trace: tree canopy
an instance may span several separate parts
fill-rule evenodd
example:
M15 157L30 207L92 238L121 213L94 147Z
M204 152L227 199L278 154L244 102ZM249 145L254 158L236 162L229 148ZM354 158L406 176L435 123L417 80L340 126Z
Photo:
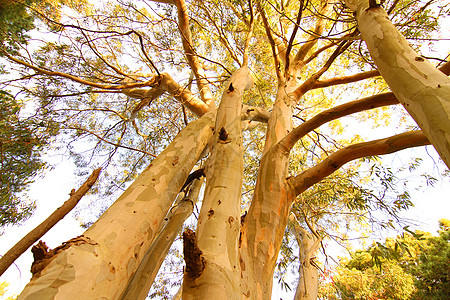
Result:
M73 159L80 177L99 167L103 168L99 184L92 192L103 201L93 202L81 214L86 233L37 258L33 268L33 278L23 295L52 297L58 293L69 299L75 292L74 285L85 288L85 298L98 297L92 291L105 291L105 298L119 297L136 299L146 295L164 258L199 196L198 214L184 225L192 229L184 231L184 260L183 297L201 298L210 289L232 298L270 299L275 268L293 257L293 249L298 250L299 282L297 297L312 297L317 291L317 267L313 260L324 238L346 241L346 229L367 224L388 228L395 227L399 212L411 206L407 184L401 186L395 170L383 162L381 156L410 148L432 144L446 164L450 164L449 77L450 70L441 27L450 10L447 2L408 0L378 2L361 0L332 2L324 1L196 1L173 0L153 1L49 1L13 1L3 19L11 33L3 35L0 49L2 62L9 74L1 77L5 101L15 105L26 102L31 117L24 119L14 105L7 114L19 120L5 122L24 139L14 139L13 153L23 168L6 174L20 178L17 191L24 187L42 165L38 157L48 149ZM42 286L62 260L64 267L57 289ZM421 161L411 159L398 169L413 171ZM91 270L99 280L94 282L85 274ZM31 148L25 148L26 141L40 141ZM400 272L396 265L391 266L393 276ZM24 12L18 20L16 12ZM384 288L383 282L375 290Z

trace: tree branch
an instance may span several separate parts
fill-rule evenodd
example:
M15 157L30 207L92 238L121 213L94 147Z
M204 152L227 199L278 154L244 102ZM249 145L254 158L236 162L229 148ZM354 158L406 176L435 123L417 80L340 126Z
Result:
M346 163L356 159L371 156L388 154L412 147L422 146L431 144L428 140L422 132L423 131L412 131L382 139L360 143L348 146L342 149L337 151L315 166L294 177L288 178L288 183L295 195L299 195L308 188L320 181L337 170Z
M60 207L55 210L50 216L31 231L11 248L0 260L0 275L2 275L15 260L46 233L76 206L80 200L94 184L98 178L101 168L99 168L94 170L90 176L77 191L73 189L68 200Z
M279 142L282 147L287 150L290 151L297 141L313 130L330 121L355 113L379 107L397 104L400 104L393 93L384 93L349 102L329 109L321 112L309 120L296 127Z
M187 10L186 3L184 0L175 0L175 4L177 8L178 14L179 28L182 38L182 43L186 56L188 63L192 69L197 80L197 84L201 97L202 101L209 105L214 105L213 97L208 84L203 68L199 62L197 55L193 46L192 36L189 27L189 18Z
M290 58L290 54L295 38L297 32L299 27L300 27L301 17L302 19L302 13L304 9L304 0L300 0L300 4L299 9L297 16L296 23L294 24L294 28L287 46L285 54L285 73L290 71L289 70Z
M364 72L352 75L339 77L317 81L313 84L312 89L322 88L336 85L345 84L362 80L378 76L380 76L380 74L378 70L372 70L370 71Z
M329 68L336 58L348 48L354 41L350 41L344 40L346 41L341 42L339 46L335 50L326 62L319 71L318 71L310 77L301 85L293 92L293 95L296 100L300 99L305 93L311 89L314 84ZM349 35L353 35L357 32L355 31Z
M144 82L134 83L130 84L114 85L109 85L101 84L85 80L76 76L61 72L48 70L31 64L16 58L10 55L4 51L1 52L9 59L19 64L32 69L38 73L40 73L51 76L55 76L64 78L69 79L75 82L94 87L107 90L120 90L134 88L139 87L152 86L155 84L156 76L149 80Z
M284 82L284 78L281 72L281 61L278 53L277 52L277 47L274 39L272 35L270 26L268 22L267 17L264 10L261 6L260 2L258 0L258 7L259 11L260 11L267 37L271 46L272 51L272 55L274 59L275 67L275 69L279 83L277 84L282 84L280 83Z
M248 54L250 41L253 34L255 20L254 19L253 5L252 0L249 0L248 2L250 14L250 19L249 30L247 36L245 40L243 55L243 62L242 66L248 66Z
M316 25L312 33L310 33L312 37L305 43L302 46L297 53L292 63L297 64L301 63L312 48L316 44L319 39L316 37L321 35L323 31L325 23L326 18L322 17L318 17ZM321 9L320 16L325 16L329 15L332 11L333 6L334 2L328 3L326 0L325 3Z

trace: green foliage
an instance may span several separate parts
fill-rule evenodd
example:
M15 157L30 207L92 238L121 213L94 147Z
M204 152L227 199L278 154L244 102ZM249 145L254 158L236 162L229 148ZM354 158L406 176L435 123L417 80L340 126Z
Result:
M18 49L18 44L22 44L26 43L27 37L26 32L34 28L33 22L34 18L27 13L26 6L33 2L33 0L29 0L25 1L20 1L21 3L14 1L0 1L0 44L8 50Z
M10 296L6 298L4 298L4 294L5 295L7 291L7 287L9 286L9 283L8 283L4 281L5 282L0 282L0 297L2 297L2 299L7 300L12 300L16 299L16 296Z
M413 280L412 276L408 274L405 274L402 268L391 262L384 262L382 271L376 268L371 267L361 270L355 268L349 269L340 269L337 276L333 278L335 286L339 291L340 299L393 299L404 300L409 299L414 289Z
M435 237L429 237L424 244L422 250L415 261L409 262L406 265L406 269L415 276L415 283L417 290L412 299L424 299L439 300L448 299L448 295L450 295L450 270L449 266L450 258L450 221L445 219L440 221L440 227L439 236Z
M25 200L23 193L29 184L33 181L35 176L46 166L40 157L49 136L56 133L56 127L52 130L36 117L23 118L20 116L21 106L14 97L4 91L0 91L0 226L4 226L8 224L15 224L27 218L31 213L35 207L33 202Z
M405 228L408 233L394 239L386 239L385 244L375 243L367 249L353 252L350 260L342 260L336 270L336 274L332 279L332 283L323 286L321 292L323 297L327 299L428 299L442 300L446 299L450 293L450 270L447 265L450 260L450 235L449 220L440 220L440 227L439 236L434 237L427 233L416 232L412 234Z

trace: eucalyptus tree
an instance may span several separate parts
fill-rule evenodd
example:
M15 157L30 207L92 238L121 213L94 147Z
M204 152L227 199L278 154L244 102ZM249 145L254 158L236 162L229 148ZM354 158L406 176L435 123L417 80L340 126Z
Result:
M36 6L28 7L40 18L39 27L46 34L36 35L35 52L24 50L15 55L2 52L21 77L12 83L25 92L60 125L60 147L66 147L82 172L96 164L103 165L103 183L98 195L110 196L127 183L133 182L83 234L40 256L33 266L33 277L18 299L77 298L144 299L168 247L192 208L188 195L198 195L198 178L205 176L206 180L196 231L187 230L183 232L185 265L182 291L183 299L225 298L267 299L271 297L274 272L292 207L306 201L307 191L338 170L356 170L365 163L360 158L382 155L432 143L447 162L446 147L437 133L445 136L450 128L447 124L448 78L400 40L401 45L392 45L391 34L399 39L404 34L416 49L438 29L439 18L448 12L448 7L413 1L397 1L385 4L392 20L387 25L384 10L379 4L317 1L204 1L165 0L94 3L82 2L61 11L57 18ZM398 118L397 134L372 141L367 115L375 122ZM314 272L305 272L296 298L311 299L316 293ZM410 123L400 121L406 114L396 106L402 102L424 130L405 131ZM363 125L346 127L342 118L357 113L367 113ZM390 74L401 72L402 82L421 76L419 84L405 90ZM392 70L379 43L387 43L391 55L399 58ZM449 70L442 53L436 62L447 75ZM315 248L322 238L311 226L314 237L311 249ZM439 103L445 113L435 114L429 103ZM311 256L309 249L301 249L306 264ZM427 93L432 101L421 103L420 93ZM299 239L301 247L309 244ZM341 167L353 161L349 168Z

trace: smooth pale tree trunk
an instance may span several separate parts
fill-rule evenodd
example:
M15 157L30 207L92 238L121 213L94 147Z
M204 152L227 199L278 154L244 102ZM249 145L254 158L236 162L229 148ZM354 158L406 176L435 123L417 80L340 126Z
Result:
M208 142L212 136L215 112L206 113L202 118L192 122L178 134L170 145L156 158L150 164L135 181L103 215L81 236L69 243L58 253L54 257L42 271L34 275L32 279L17 299L117 299L123 292L139 265L144 255L152 244L156 234L193 166L199 159Z
M440 155L448 167L450 167L450 79L412 49L405 38L390 21L385 10L380 6L373 4L368 0L347 0L346 5L356 12L358 27L376 65L382 76L398 99L418 124Z
M184 222L193 212L194 206L198 199L203 179L195 179L187 192L182 191L178 196L165 221L166 222L157 235L157 237L145 255L139 266L120 299L137 300L145 300L157 274L170 248L176 237L180 232Z
M240 226L240 204L243 173L243 153L241 119L242 100L243 92L251 87L253 82L247 66L235 71L227 83L218 109L215 127L215 133L211 148L211 155L208 160L205 172L206 176L206 185L204 198L198 221L197 232L197 241L201 256L196 258L186 257L187 253L185 244L185 259L188 266L188 259L197 259L200 269L194 273L187 269L184 278L182 299L240 299L240 275L238 250Z
M312 262L319 248L320 243L320 239L314 236L314 235L303 228L294 219L294 224L291 230L295 236L299 247L299 280L294 298L294 300L316 300L318 295L318 268L312 264Z
M272 294L273 276L279 251L283 238L289 212L294 198L290 192L286 180L289 161L289 152L279 146L275 146L292 128L292 114L290 93L297 85L293 82L286 86L280 84L276 100L269 120L264 153L261 159L255 190L251 205L242 225L240 253L241 257L242 283L241 287L243 299L270 299Z

